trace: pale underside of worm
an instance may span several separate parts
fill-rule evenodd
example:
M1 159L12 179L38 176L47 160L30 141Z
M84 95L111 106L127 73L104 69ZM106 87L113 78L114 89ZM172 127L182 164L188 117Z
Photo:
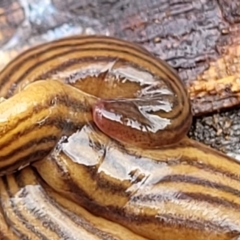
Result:
M0 74L0 94L7 99L0 103L0 172L2 176L0 180L1 219L0 232L1 239L162 239L237 239L240 235L240 164L228 157L199 143L192 141L185 136L191 124L191 112L187 94L179 78L167 64L155 58L145 50L130 43L112 38L96 36L88 37L75 36L38 46L25 52L8 64Z

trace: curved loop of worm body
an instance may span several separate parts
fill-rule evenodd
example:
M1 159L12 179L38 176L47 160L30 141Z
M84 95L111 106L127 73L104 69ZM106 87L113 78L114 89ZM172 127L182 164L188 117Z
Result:
M185 135L191 125L191 115L190 104L185 89L179 78L167 64L153 56L145 50L133 44L112 38L91 36L91 37L74 37L40 45L27 51L8 64L0 74L1 97L10 98L0 103L0 167L2 174L22 167L45 156L52 148L63 134L71 133L73 129L79 129L85 124L95 124L105 133L122 144L132 145L143 148L159 148L176 143Z
M26 225L27 220L18 229L15 224L10 225L19 233L31 233L27 236L40 236L38 230L44 226L35 204L22 204L37 181L41 181L41 185L47 190L46 184L51 187L50 195L58 192L57 200L63 202L63 206L68 206L68 198L94 214L122 225L129 229L128 236L158 240L180 239L215 240L237 239L240 235L240 173L240 163L208 147L189 139L185 136L191 123L191 115L190 106L186 92L179 78L167 64L156 58L142 48L130 43L112 38L97 36L80 37L76 36L37 46L25 52L8 64L0 74L0 97L7 99L0 102L0 171L2 175L24 167L34 161L31 168L26 168L19 172L0 178L1 202L9 207L1 209L12 224L21 221L25 215L27 219L34 219L32 228ZM99 240L99 229L95 230L87 235ZM53 205L51 199L43 196L44 206ZM46 227L44 233L50 231L55 237L60 232ZM42 196L42 191L38 187L36 192ZM91 219L91 225L100 225L94 223L96 219ZM101 235L105 239L110 239L108 235ZM21 186L29 185L23 190ZM114 227L109 226L114 233Z

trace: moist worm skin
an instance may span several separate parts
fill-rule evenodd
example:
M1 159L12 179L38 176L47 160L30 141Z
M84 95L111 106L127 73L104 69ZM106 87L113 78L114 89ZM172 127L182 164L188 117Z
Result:
M146 148L158 147L160 145L170 145L178 140L187 133L191 124L191 108L185 88L173 69L164 62L156 58L144 49L128 42L122 41L112 38L96 36L88 37L75 37L67 38L41 45L31 49L23 53L7 65L5 69L0 73L0 96L7 98L20 90L27 84L36 80L50 78L60 80L71 85L79 87L84 91L85 89L94 95L98 95L106 100L113 98L115 104L111 104L110 108L116 109L117 114L121 103L116 101L116 97L125 100L127 92L129 92L127 98L144 99L139 105L139 101L132 102L133 108L129 113L119 113L128 115L125 117L130 125L139 125L140 130L132 128L129 132L129 126L125 127L123 122L118 123L116 118L107 122L108 128L103 127L107 125L99 117L95 117L95 121L103 131L118 140L124 142ZM122 84L118 89L122 87L126 90L120 94L114 90L114 86L108 88L112 95L106 92L101 93L105 83L111 84L113 78ZM158 117L159 121L146 121L146 115L151 115L151 112L157 112L153 114ZM95 78L96 80L81 87L81 82L85 79L87 83L89 78ZM142 108L148 109L143 118L140 113ZM132 115L135 110L136 116L132 119L128 117ZM130 109L128 102L123 110ZM126 79L130 88L125 86ZM139 85L139 88L132 89L135 85ZM168 93L163 94L160 92L168 90ZM148 130L142 131L143 127ZM147 102L149 106L145 106ZM153 105L156 110L150 105ZM120 131L115 131L120 128Z
M131 147L121 146L96 129L86 126L79 131L69 137L67 141L60 143L57 147L45 160L34 163L34 165L41 176L53 189L87 209L96 215L102 216L112 221L120 223L136 233L149 239L183 239L211 240L224 239L237 239L240 235L240 184L239 163L228 157L214 150L185 137L179 144L159 150L155 149L148 150ZM46 169L52 169L51 173Z
M95 102L94 98L70 86L54 80L48 80L46 81L37 81L29 85L22 91L0 104L1 119L0 126L0 163L1 175L22 167L28 164L32 161L38 160L46 156L53 148L62 135L68 136L75 130L80 128L87 122L92 122L92 114L90 106Z
M43 183L36 172L29 167L28 167L12 175L5 176L0 179L0 187L1 205L3 208L6 221L11 227L13 233L11 233L2 220L0 229L6 238L0 238L12 240L19 239L46 239L50 240L54 239L70 239L111 240L119 240L124 239L135 240L143 240L147 239L133 233L125 228L113 222L111 222L102 218L96 217L85 210L80 206L68 200L51 189L47 185Z
M122 142L149 148L170 145L176 142L187 133L191 122L191 111L189 101L185 90L179 78L173 70L161 60L157 59L145 50L130 43L112 38L90 36L92 37L72 37L41 45L27 51L8 64L0 74L0 93L2 97L8 98L15 93L15 95L0 105L0 150L0 170L1 175L24 166L31 162L42 158L49 153L61 135L64 135L64 125L73 125L81 128L82 124L94 121L107 134ZM118 112L124 103L123 111L119 114L126 114L129 121L146 124L149 129L154 128L153 132L134 129L117 122L113 119L104 124L98 117L92 119L91 111L97 103L96 96L106 99L115 99L110 106ZM48 78L62 80L62 82L50 81L42 82ZM118 89L123 87L125 91L119 96ZM65 86L64 82L76 87ZM101 90L105 88L109 89L108 93ZM151 121L152 114L157 120ZM118 87L114 87L113 82L117 82ZM145 115L150 115L150 118L146 120ZM129 119L133 113L135 118ZM18 140L22 139L17 144L14 140ZM147 112L141 110L147 107ZM141 117L141 111L146 114ZM152 104L157 110L152 109ZM32 85L30 83L39 80ZM79 92L74 88L80 88ZM127 109L133 109L126 113ZM134 101L131 107L132 98ZM29 84L28 88L23 88ZM95 94L95 103L93 99Z
M48 239L58 239L71 238L71 233L82 234L87 239L183 239L210 239L237 239L240 235L240 168L239 163L228 157L203 145L188 139L185 135L191 123L191 115L190 106L186 92L177 75L168 65L152 56L145 50L130 43L112 38L96 36L86 37L76 36L41 45L27 51L8 64L0 74L1 97L10 98L0 104L1 121L0 126L0 172L4 174L15 170L34 161L34 167L37 171L31 166L15 173L0 178L1 210L3 216L17 238ZM170 112L161 111L155 114L171 121L169 128L163 129L163 140L178 138L175 143L160 141L160 148L151 149L121 143L105 135L104 131L111 132L114 127L101 132L94 124L92 109L100 103L108 104L109 99L116 99L120 93L121 100L125 98L131 99L133 94L143 88L148 93L155 89L144 88L146 82L154 83L159 82L156 89L169 89L172 94L163 97L164 105L169 98L172 107ZM117 98L115 102L110 102L110 108L121 112L124 108ZM67 222L64 229L61 221L57 221L46 213L56 215ZM76 205L76 215L72 217L74 210L72 201L88 210L87 212ZM34 205L37 201L44 206L45 212ZM78 230L76 226L83 220L88 222ZM91 214L109 219L101 222ZM8 234L4 225L0 233L4 236ZM141 75L143 82L136 82ZM112 221L107 230L108 220ZM143 141L152 140L151 136Z

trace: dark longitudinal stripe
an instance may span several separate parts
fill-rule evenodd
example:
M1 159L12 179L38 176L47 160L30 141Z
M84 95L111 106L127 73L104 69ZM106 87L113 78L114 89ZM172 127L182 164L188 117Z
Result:
M69 108L69 112L71 110L75 112L89 112L91 111L90 107L89 107L77 100L73 99L71 99L70 95L67 100L65 96L61 95L57 95L58 107L59 109L62 106ZM45 120L44 125L45 126L49 125L50 126L54 126L65 131L73 129L76 129L81 126L82 123L80 122L81 118L77 123L71 122L67 122L65 116L60 116L63 118L58 118L57 121L54 117L53 119L49 117L49 118ZM45 104L38 106L34 109L32 114L38 114L42 111L48 108L55 103L52 102L52 99L54 99L54 97L50 95L48 100L47 100ZM12 129L14 129L18 126L19 127L21 123L28 121L28 119L32 116L28 115L24 115L26 116L22 118L19 118L8 132L8 134L10 134ZM15 140L19 138L19 136L16 132L16 134L11 134L11 138L9 141L5 141L1 146L2 150L5 147L9 146ZM24 128L24 131L22 132L22 136L27 134L35 129L35 125L31 125L33 126L29 128ZM41 128L41 126L38 127Z
M71 67L83 62L85 63L89 62L106 61L110 61L108 62L114 61L117 59L121 61L126 62L130 65L132 65L134 64L122 58L118 57L98 57L98 58L91 56L93 57L87 57L71 58L61 63L47 71L35 77L34 80L41 79L46 79L52 76L52 74L53 74L65 71L70 67ZM183 108L178 108L178 111L171 117L172 119L177 118L182 114ZM183 106L185 102L184 99L185 98L182 98L182 102ZM50 59L48 60L52 60L54 59ZM65 81L67 80L65 79L64 79ZM139 67L141 66L136 66Z
M42 74L38 75L34 78L34 80L39 79L43 79L43 80L52 76L52 74L55 74L61 71L61 72L66 71L67 68L74 66L80 63L92 63L102 61L107 61L112 62L117 60L115 59L121 59L117 57L99 57L96 59L97 58L93 56L89 57L91 56L87 57L71 58L70 58L54 67L53 66L50 70L46 71ZM66 79L65 80L66 82Z
M53 232L57 233L59 235L59 239L66 238L68 237L66 235L65 237L63 233L51 219L47 218L47 219L42 217L41 226L45 226L44 227L49 229ZM22 178L22 175L18 173L15 173L14 178L16 184L18 185L19 189L24 189L24 193L21 193L25 196L28 195L28 192L26 188L24 187L28 184L21 185L20 187L19 180L20 182ZM35 219L40 220L41 216L39 216L38 211L34 209L30 209L28 208L30 215L31 213L34 218L35 216ZM26 204L25 205L24 197L21 197L23 204L24 205L27 207L30 205ZM37 228L35 227L37 226L33 225L34 228ZM47 237L45 238L49 240L49 238ZM38 207L41 208L41 206ZM38 225L40 225L39 223Z
M191 192L186 192L182 194L180 194L180 199L186 200L190 199L194 199L196 201L206 202L215 206L216 207L218 207L220 205L230 209L236 209L238 212L240 208L240 204L234 202L229 200L218 197L215 197L208 194L199 193Z
M9 154L0 157L0 161L7 161L7 159L11 158L29 148L34 144L40 145L38 144L54 141L57 143L58 140L56 136L50 135L45 134L44 137L39 139L35 138L30 140L24 145L22 145L18 148L13 149ZM49 148L43 150L42 154L40 154L41 150L35 151L36 155L35 157L34 152L33 152L29 155L20 158L16 158L16 159L13 164L9 164L5 167L1 167L0 173L1 175L1 172L7 172L8 169L14 169L14 166L23 166L28 163L32 158L32 161L40 160L36 158L39 157L45 157L52 150L52 146L49 146ZM73 124L69 124L67 129L71 132L75 130L80 128L83 124L82 125L78 123L77 125ZM52 126L52 124L60 129L62 129L62 125L64 124L59 121L57 122L53 120L48 122L49 126ZM35 130L30 128L24 131L23 134L29 134L30 132ZM13 141L13 140L14 139L10 140Z
M113 217L114 216L116 221L120 221L120 220L124 219L125 225L135 223L136 226L141 227L142 224L148 224L152 223L159 228L164 227L169 227L173 229L189 229L196 230L199 232L203 231L205 232L207 228L209 232L225 232L221 225L218 224L211 221L209 221L201 219L190 219L185 217L187 216L183 215L180 215L176 216L170 213L159 213L158 215L150 216L144 214L138 213L132 213L134 212L128 213L125 212L121 209L119 209L114 206L108 206L108 208L109 212L113 213ZM96 210L101 214L106 215L106 210L105 210L101 208L97 208ZM92 203L93 202L89 203L89 208L90 208L94 209L94 202Z
M86 171L91 178L91 182L92 181L97 183L98 188L105 190L112 194L120 196L129 197L129 193L130 194L127 190L125 186L120 183L115 183L106 179L107 178L101 177L99 176L98 169L95 167L82 166L80 167L85 169L83 170ZM70 177L66 177L64 181L73 192L78 192L78 195L85 196L86 198L90 198L90 197L83 189L79 187L78 183L74 182L72 178ZM59 172L65 173L64 172L64 168L62 164L57 164L61 162L61 158L63 159L65 157L60 155L56 157L51 156L52 161L53 161L56 168L58 168ZM60 161L58 161L58 157L59 159Z
M90 175L92 177L92 181L94 181L95 180L97 184L97 187L101 189L111 193L114 195L122 196L126 197L130 197L131 193L129 190L128 192L126 186L124 186L119 180L119 183L118 184L114 183L110 180L110 181L102 176L101 177L97 170L98 169L94 169L96 170L94 174ZM88 171L93 173L94 172L89 169L87 169L91 171Z
M0 157L0 161L6 161L4 160L9 159L22 152L27 150L33 146L34 145L38 145L52 142L56 143L58 139L55 135L49 135L45 134L44 137L40 138L29 139L29 140L26 144L22 145L21 144L19 148L16 148L14 149L8 154Z
M39 61L35 64L30 67L20 76L18 78L15 82L17 84L23 80L23 78L24 78L37 67L42 65L45 63L50 62L50 61L58 58L63 56L67 57L67 54L76 53L77 50L81 52L89 52L89 55L92 56L95 52L96 51L101 51L109 53L111 52L116 54L116 58L118 58L118 54L117 53L123 53L127 55L129 54L129 52L125 50L115 50L108 46L105 47L97 48L89 50L87 49L73 49L65 51L58 52L55 54L49 57L48 57L41 61ZM143 57L138 54L131 53L131 56L142 59L143 60L149 64L147 65L152 65L159 69L159 64L157 64L150 58L145 59L147 58L144 57L148 55L144 55ZM169 77L169 72L165 68L161 68L161 71ZM54 50L59 48L59 46L55 46L51 47L51 50ZM9 77L6 81L4 77L2 81L3 82L4 82L8 81ZM16 70L17 69L21 66L15 66ZM41 55L45 54L43 53L45 52L41 52ZM60 46L63 47L68 47L67 45L65 46ZM96 55L94 55L94 57L99 57ZM49 55L49 51L45 51L48 53ZM31 62L31 58L30 56L30 60ZM127 59L122 59L125 60Z
M32 71L35 67L47 62L52 59L57 58L64 55L75 52L77 51L76 46L77 45L73 45L75 48L71 50L58 53L34 65L27 69L24 74L22 74L19 78L15 80L15 84L17 84L22 81L23 78ZM161 65L160 64L156 64L156 59L152 59L153 57L149 55L143 54L145 55L132 53L130 55L141 59L144 60L150 65L150 64L161 70L163 72L169 77L169 81L171 78L171 76L169 76L169 72L168 68L161 67ZM99 50L108 52L121 53L129 54L129 52L123 49L119 50L121 49L115 50L111 49L111 45L109 46L106 45L106 47L96 48L88 50L79 48L81 49L78 50L83 52L87 51L90 53L94 53L94 51L98 51ZM23 57L22 61L15 65L11 72L14 72L21 67L22 62L31 61L32 57L31 55L24 59ZM65 45L58 45L56 46L52 45L50 49L52 51L57 49L72 46L69 44ZM4 85L9 79L11 77L12 73L8 73L10 74L6 77L2 78L2 80L0 84L0 87ZM46 53L50 54L49 53L49 49L44 50L46 51L38 52L38 54L42 55ZM90 44L88 42L86 43L78 44L77 47L82 46ZM98 41L94 42L91 42L91 44L96 44L100 42ZM175 81L174 84L178 84L178 81ZM177 78L176 74L173 76ZM116 43L115 46L119 46Z
M67 134L71 133L71 132L81 128L84 124L79 122L77 124L73 123L67 123L66 125L66 121L63 119L59 119L57 122L56 119L49 118L44 124L45 128L47 126L51 127L53 126L61 130L63 134ZM0 151L0 161L4 161L9 158L12 157L19 152L28 148L28 146L31 147L34 143L38 141L43 143L44 139L48 141L50 141L50 137L51 138L53 142L55 138L56 142L58 140L56 135L48 135L48 133L46 133L41 140L36 138L32 139L29 139L29 142L25 145L21 145L21 147L19 148L12 149L12 150L9 154L3 155ZM7 143L7 141L2 145L1 146L2 149L13 144L14 141L18 141L19 137L16 133ZM34 126L32 127L27 128L22 132L21 137L27 137L27 135L35 131ZM39 126L40 130L41 126ZM90 121L89 124L91 123Z
M161 184L165 182L178 182L191 183L196 185L200 185L209 188L218 189L224 192L230 193L240 198L240 190L236 189L236 188L206 180L204 179L183 175L169 175L162 178L157 184ZM162 163L166 163L170 166L175 166L180 165L184 162L187 165L195 167L200 170L203 169L207 172L212 173L219 173L237 181L240 183L239 177L233 175L225 170L221 169L222 168L217 168L209 164L204 164L194 160L195 159L188 158L184 156L177 161L173 160L172 161L168 159L166 161L162 161ZM117 184L107 180L104 182L102 178L98 183L102 183L101 188L105 189L113 194L117 194L122 193L126 194L127 198L126 189L121 187ZM97 170L95 169L85 167L94 182L96 180ZM133 157L139 157L131 152L127 151L127 149L123 146L118 145L120 151ZM56 164L60 171L64 171L61 165ZM69 186L71 186L72 182L68 182ZM74 187L76 191L76 187L74 183ZM154 159L157 161L159 159ZM98 144L97 142L94 144ZM52 160L55 162L56 160Z
M168 201L171 202L175 202L178 200L186 200L190 205L190 201L194 200L196 202L205 202L211 205L214 207L224 206L225 208L234 209L238 211L239 211L240 207L240 204L221 198L212 196L209 194L190 192L178 191L178 195L177 193L175 200L172 196L169 198L162 193L156 194L149 194L139 195L131 197L131 202L154 202L152 201L159 203L164 202L164 203Z
M147 56L148 62L149 64L149 58L151 64L155 63L153 62L151 58L154 58L150 53L146 51L146 50L139 47L136 48L135 45L129 44L128 42L122 41L124 42L118 41L119 40L113 42L112 39L114 38L107 38L91 37L87 38L79 37L79 42L74 41L72 40L76 40L76 38L68 38L37 46L26 51L24 57L21 56L17 57L15 61L20 60L18 59L22 60L17 64L13 65L13 66L10 70L5 78L2 78L2 80L0 84L0 87L4 85L9 79L16 70L20 68L22 63L26 63L27 61L31 61L33 57L31 53L33 52L35 57L36 56L41 56L47 53L48 55L50 51L52 51L64 48L72 47L74 48L70 51L72 52L76 51L76 47L83 47L87 45L91 46L95 44L104 44L109 48L105 49L110 51L112 46L131 50L130 51L134 48L137 54L138 51L143 53L136 56L142 59L146 60L145 56ZM164 73L168 73L165 70L166 64L163 62L161 62L165 67L161 68L161 69ZM100 49L95 48L97 49L90 48L89 52L93 52ZM170 72L176 77L177 77L176 73L175 72L171 70ZM129 53L125 51L120 51L119 49L115 52L122 52ZM42 49L46 48L48 49L42 50ZM80 48L80 52L82 50L84 50ZM101 48L102 51L105 48ZM11 62L12 65L15 62ZM74 42L72 44L71 41L73 41ZM131 53L131 55L135 55L133 54ZM150 58L148 57L150 56L152 57ZM58 43L63 42L60 44ZM39 50L36 52L34 51ZM30 55L27 54L30 53Z
M80 216L80 217L69 211L65 209L49 196L43 188L39 188L39 190L48 204L61 211L61 214L68 218L73 222L76 224L74 225L81 227L91 234L93 234L103 240L118 240L115 237L99 229L93 224L92 224L87 220ZM45 183L40 179L40 177L36 171L32 170L33 175L36 177L43 187L45 186L46 187ZM16 181L20 189L21 188L27 185L23 182L21 177L20 177L16 179ZM44 222L47 220L39 214L37 214L34 212L32 212L33 214L39 221ZM52 230L59 235L60 238L62 230L57 227L54 229L50 229Z
M90 45L94 44L99 43L103 44L104 43L109 46L113 46L111 45L122 47L126 47L127 44L130 49L134 49L143 53L144 54L149 54L149 53L146 49L134 44L128 44L130 43L123 40L119 41L119 40L111 37L101 36L78 36L74 37L75 36L72 37L64 38L53 41L53 42L41 44L33 47L27 50L23 53L23 58L21 54L17 56L14 61L10 62L6 67L11 69L7 73L7 80L0 83L0 87L1 86L6 83L10 77L11 77L14 72L15 71L12 71L17 69L21 66L22 62L31 61L33 55L36 56L41 56L41 55L49 52L49 50L55 50L61 48L59 49L66 47L74 47L84 45ZM18 64L14 63L20 60L21 60ZM173 72L172 73L176 75L176 74L177 73ZM163 64L165 64L164 61Z
M60 160L59 162L51 153L48 157L49 161L50 159L54 165L54 169L58 169L58 172L60 172L63 180L65 183L73 189L73 192L77 193L78 196L81 196L81 198L86 200L93 201L92 197L88 194L75 183L72 181L71 177L68 172L67 173L64 169L63 164L60 164Z
M228 171L228 170L221 167L222 166L216 167L214 166L209 163L205 163L204 158L202 161L198 161L198 157L197 155L194 159L189 157L184 155L177 159L173 159L173 160L167 158L167 159L163 160L163 159L159 160L159 158L154 158L154 155L151 155L151 161L159 162L160 164L164 163L171 167L171 166L175 166L182 165L184 162L184 165L189 166L187 165L192 166L196 168L196 169L203 170L207 172L216 174L218 173L222 175L223 176L227 177L240 183L240 175L237 173L232 173ZM117 142L116 143L116 147L124 154L134 158L141 158L144 156L137 154L139 153L128 149L124 145ZM177 152L179 148L182 148L178 146L180 145L173 146L167 146L167 151L168 149L172 150L176 149ZM194 148L195 147L190 144L185 144L181 147L184 148L192 147ZM229 158L228 159L230 165L233 161L233 159ZM202 150L200 146L198 150ZM207 150L211 151L211 148ZM216 154L220 154L217 151ZM225 157L225 162L226 160L226 155ZM234 163L236 163L235 160Z
M79 58L78 58L66 60L66 62L61 63L57 66L56 67L51 69L47 72L44 72L44 74L39 75L34 78L34 80L41 79L45 78L49 76L48 74L61 70L62 71L69 67L82 61L89 61L93 59L93 61L95 57L84 57L86 58L81 57ZM42 65L55 59L60 58L64 56L66 59L66 54L72 53L73 51L74 50L70 50L66 52L57 53L57 54L43 60L32 66L26 71L25 71L23 75L18 78L15 83L18 83L22 81L26 76L28 74L33 71L34 71L35 68ZM172 117L171 115L171 119L175 119L179 117L182 113L183 108L177 108L178 111L174 111L175 114ZM112 60L111 61L115 58L112 57L108 57L104 58L105 57L100 57L100 59L108 60ZM117 58L122 61L126 61L128 60L121 58ZM9 92L10 93L12 92L12 88L16 87L13 85ZM181 126L182 129L182 124L179 123L178 126ZM181 94L177 95L179 96L179 97L183 95ZM108 50L109 53L110 51L112 52L113 50ZM108 49L102 49L101 47L101 50L106 50ZM182 98L183 103L184 102L184 98ZM181 127L179 127L175 129L177 130ZM172 132L174 130L170 129L172 130L168 132ZM81 50L84 51L84 52L89 50ZM164 131L168 131L167 129ZM166 83L166 78L165 81Z
M217 189L222 191L225 192L230 193L238 197L240 197L240 190L234 188L229 186L210 181L200 178L190 176L182 175L168 175L164 177L157 183L155 184L162 184L166 182L175 182L190 183L196 185L203 186L207 188Z
M10 189L11 188L8 184L7 178L6 177L2 177L2 181L4 185L4 187L8 195L9 200L12 210L17 218L23 223L23 225L38 237L43 240L49 240L44 234L40 232L23 216L21 212L16 206L13 201L14 197L11 192ZM27 236L21 232L22 233L20 233L18 229L14 228L17 232L21 234L21 235L21 239L29 239L29 236ZM5 214L5 217L8 218L9 218L9 216ZM13 224L12 227L14 226Z
M20 166L24 166L29 164L29 160L30 158L32 163L33 162L42 159L48 155L52 148L48 149L44 149L35 151L25 156L18 158L15 163L8 165L4 167L1 167L0 176L2 176L9 172L10 172L16 169Z
M47 218L40 214L39 213L37 210L33 209L29 209L29 210L33 217L41 222L39 225L41 224L43 226L53 232L57 234L59 239L66 238L67 238L62 230L63 229L60 229L58 225L49 218ZM22 174L20 173L15 173L14 178L15 176L15 181L20 189L24 188L26 185L26 184L22 178ZM49 203L49 198L45 193L44 200L45 203ZM44 191L40 188L38 188L39 191L43 192ZM35 175L33 170L30 172ZM28 194L28 192L25 193ZM25 206L28 207L28 205ZM39 208L41 208L40 205Z
M123 224L128 227L128 224L133 224L133 223L139 227L143 224L148 224L152 223L159 228L164 227L169 227L174 228L175 225L177 228L192 229L197 229L197 231L206 231L206 228L209 229L209 232L214 231L219 232L224 231L220 225L211 221L201 220L197 220L188 219L184 216L175 216L172 214L162 214L151 216L139 213L127 212L126 213L124 209L113 206L108 205L106 211L106 207L99 205L95 201L91 201L91 199L86 200L84 196L80 196L82 197L81 202L85 208L94 213L113 221L125 223Z

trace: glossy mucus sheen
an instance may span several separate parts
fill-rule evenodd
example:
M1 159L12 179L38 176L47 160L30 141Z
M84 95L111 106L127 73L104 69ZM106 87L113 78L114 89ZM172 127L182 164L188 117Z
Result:
M34 163L34 165L41 176L53 189L67 198L72 200L97 215L118 223L128 228L137 234L148 239L160 240L164 239L202 239L232 239L240 235L240 215L238 211L240 204L239 190L240 184L239 163L210 148L186 138L178 146L161 149L141 149L134 147L124 147L109 138L100 131L89 126L85 126L56 147L57 151L53 151L45 160ZM52 169L51 173L46 169Z
M43 158L50 152L62 136L68 136L75 131L83 126L87 122L92 122L91 105L96 102L96 98L90 96L70 86L55 80L49 80L45 81L37 81L30 84L20 92L0 104L0 176L12 171L23 168L32 162Z
M131 239L169 240L173 239L216 240L231 240L240 238L240 172L240 163L212 149L187 138L186 133L191 123L191 112L187 94L178 76L166 63L155 58L142 48L128 42L108 37L96 36L75 36L37 46L23 53L7 65L0 75L0 95L6 99L0 103L0 171L2 176L0 180L0 237L4 239L90 239L120 240Z
M102 37L92 37L74 38L61 40L39 46L29 50L17 58L7 66L0 75L1 96L8 97L22 89L25 85L36 80L50 78L60 80L80 88L80 89L93 95L98 95L102 100L94 109L94 119L102 131L123 143L137 144L141 147L155 147L167 145L176 142L188 132L191 121L191 113L190 104L186 92L181 81L175 72L164 62L156 58L145 50L132 44L110 38L108 38L109 43L106 43L106 38ZM114 99L114 101L103 101L104 100Z
M141 64L146 66L126 66L117 68L112 70L118 78L117 81L127 82L137 85L129 98L125 98L119 95L114 99L102 99L93 107L93 119L97 126L106 134L124 144L129 144L145 148L159 148L176 143L187 133L191 124L191 114L189 102L183 86L180 80L170 68L169 72L161 69L162 65L160 61L156 59L154 67L146 60L142 60ZM131 92L126 87L125 91ZM145 71L144 68L152 71ZM185 97L180 97L182 93ZM124 90L126 86L123 85Z

